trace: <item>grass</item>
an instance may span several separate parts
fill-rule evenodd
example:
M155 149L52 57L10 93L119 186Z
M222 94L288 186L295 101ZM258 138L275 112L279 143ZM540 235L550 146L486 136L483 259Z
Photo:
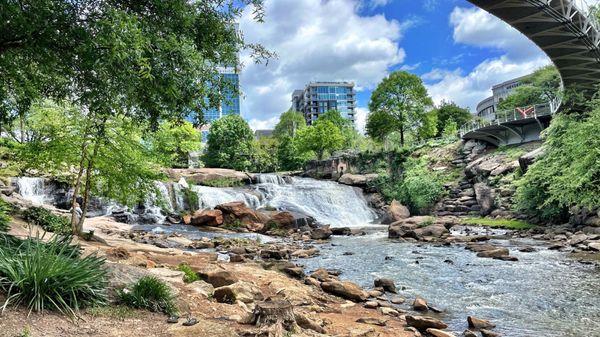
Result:
M535 225L520 220L500 219L478 218L466 218L461 220L461 223L465 225L471 225L484 226L494 228L499 228L515 230L524 230L529 229L535 227Z
M145 309L155 312L160 312L169 315L173 315L177 313L175 302L175 298L171 290L167 284L155 277L149 276L144 276L129 288L119 291L119 297L122 303L127 306L132 308Z
M500 153L504 154L507 158L514 160L518 159L521 156L527 152L522 147L516 146L499 146L495 151L495 153Z
M182 263L178 266L177 270L184 272L184 276L183 279L185 283L192 283L199 280L200 278L196 272L194 272L190 266L184 263Z
M10 305L26 305L30 311L42 312L47 309L57 311L70 317L75 318L80 308L106 304L106 271L104 267L104 259L92 255L81 257L77 246L71 245L71 239L56 236L48 242L44 242L39 238L30 238L22 241L4 234L0 239L0 290L6 293L7 298L2 308L3 310Z
M98 306L92 307L87 310L87 313L94 317L106 317L122 321L126 319L135 318L139 316L137 312L130 307L121 305L115 306Z
M225 177L221 178L217 178L203 181L201 184L205 186L214 187L233 187L242 186L243 184L244 183L236 179Z

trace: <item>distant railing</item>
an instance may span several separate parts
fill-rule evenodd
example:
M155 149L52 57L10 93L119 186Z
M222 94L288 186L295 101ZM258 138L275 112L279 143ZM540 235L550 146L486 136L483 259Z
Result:
M541 116L546 116L555 114L558 110L561 104L561 99L556 99L547 103L532 105L532 106L516 108L512 110L506 110L495 112L495 119L491 120L485 120L481 119L467 123L460 128L459 132L461 139L468 133L491 126L520 120L531 119L536 119Z

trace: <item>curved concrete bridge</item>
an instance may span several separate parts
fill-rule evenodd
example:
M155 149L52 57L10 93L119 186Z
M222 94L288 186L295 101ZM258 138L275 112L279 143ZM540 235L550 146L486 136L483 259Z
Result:
M518 30L526 36L547 54L558 70L565 88L574 89L592 94L600 83L600 26L597 19L588 13L588 7L585 0L467 0L475 5L498 17ZM510 121L495 120L493 125L487 125L480 128L476 125L465 125L461 130L461 137L465 139L479 139L488 141L496 145L507 145L531 140L532 136L531 132L539 138L539 133L532 125L536 125L540 128L546 127L551 115L557 112L561 105L553 102L548 104L551 110L541 120L537 114L524 118L516 118Z

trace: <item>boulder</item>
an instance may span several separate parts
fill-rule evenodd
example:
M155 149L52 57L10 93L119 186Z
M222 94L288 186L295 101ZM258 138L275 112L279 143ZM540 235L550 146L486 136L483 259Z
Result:
M406 301L405 298L397 296L390 298L390 302L394 304L402 304Z
M540 147L536 149L525 154L521 156L518 160L519 165L524 174L525 173L530 165L534 163L537 159L543 156L545 152L545 148L544 147Z
M485 250L478 253L477 254L478 257L493 258L497 258L504 257L509 255L509 250L506 248L495 248L497 249Z
M232 222L235 220L239 220L246 224L253 223L263 223L269 220L264 215L255 211L250 208L243 202L238 202L236 201L215 206L215 210L219 210L221 211L226 222Z
M350 236L352 235L352 231L351 228L347 227L333 227L335 228L331 228L332 234L332 235L337 236Z
M216 288L226 286L238 282L238 278L232 273L224 270L214 272L210 272L206 274L206 281L212 285Z
M471 328L477 330L494 328L496 324L494 324L489 321L484 319L480 319L473 316L468 316L467 319L468 324L469 328Z
M332 234L332 229L328 226L324 226L313 229L310 233L310 235L311 239L316 240L325 240L330 238Z
M370 309L374 309L379 307L379 305L378 301L367 301L364 305L364 307Z
M199 280L194 282L187 285L187 287L206 298L208 298L212 296L214 292L214 287L209 283L202 280Z
M428 305L426 300L422 298L417 296L414 301L412 306L414 310L419 311L428 311L429 309Z
M408 326L411 326L423 331L430 328L439 329L447 329L448 325L441 321L437 319L431 317L406 315L405 319Z
M311 277L318 280L322 282L330 281L331 280L335 280L335 279L326 269L320 268L316 270L311 274Z
M478 337L478 335L473 331L469 330L465 330L463 333L463 336L466 337Z
M251 182L251 176L243 172L228 169L214 168L196 168L194 169L168 169L166 172L169 178L174 181L179 181L183 178L187 182L203 185L215 180L221 180L226 179L233 182L245 184Z
M245 303L251 303L257 300L262 300L263 298L261 291L258 287L250 283L243 281L239 281L230 285L215 288L214 291L213 296L217 302L222 303L227 303L232 304L238 301Z
M380 307L379 310L381 313L381 314L389 316L397 317L401 314L398 311L392 308L388 307Z
M374 280L374 286L377 287L383 288L383 290L392 293L397 293L396 287L394 282L392 279L384 278L379 278Z
M600 242L592 242L588 244L588 248L595 251L600 251Z
M344 173L338 180L339 183L347 185L362 187L366 186L371 182L378 178L378 174L368 174L364 175L356 174Z
M344 282L338 281L329 281L321 283L321 287L325 292L356 302L363 302L367 300L370 295L357 285L351 282L345 281Z
M382 223L386 224L390 224L410 217L410 212L408 208L397 201L393 200L388 208L387 213Z
M575 246L581 243L582 243L588 239L588 236L585 234L579 233L581 234L576 234L571 237L568 242L571 246Z
M416 228L412 230L407 231L404 237L410 237L415 239L420 240L426 237L430 237L439 238L447 234L449 234L449 230L442 224L435 223L435 224L430 225L423 227Z
M221 210L216 209L214 210L199 210L195 212L191 217L189 224L197 226L219 226L223 224L223 214Z
M481 330L482 337L501 337L501 334L488 330L484 329Z
M493 191L489 186L484 183L478 183L474 185L475 194L477 202L481 208L480 213L483 217L489 214L493 211L495 207L494 202L494 195Z
M300 267L296 267L298 266L294 267L285 267L283 271L290 276L294 278L301 279L302 279L306 276L303 269Z
M386 326L387 322L386 320L372 317L362 317L358 319L357 318L356 322L371 325L382 326Z
M295 215L290 212L285 211L281 212L276 212L272 214L268 223L273 224L280 228L284 228L288 229L294 227L295 223Z
M432 336L435 337L456 337L452 333L446 332L442 330L431 328L427 329L426 328L426 332Z

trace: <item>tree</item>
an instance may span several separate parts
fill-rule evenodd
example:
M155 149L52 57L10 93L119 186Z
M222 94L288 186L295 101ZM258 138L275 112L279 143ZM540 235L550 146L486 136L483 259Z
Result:
M460 107L453 102L448 102L444 101L439 105L434 110L437 115L437 136L441 136L444 130L446 130L449 124L454 123L456 128L462 126L471 120L472 116L469 110L465 108Z
M25 169L33 169L65 177L73 182L75 203L81 199L81 216L74 212L71 220L74 234L81 234L91 194L108 198L126 205L131 205L142 199L153 187L152 181L159 178L158 165L149 159L155 157L142 143L143 126L127 117L106 116L99 120L96 115L88 113L77 107L70 105L59 105L49 101L32 105L32 111L28 116L28 123L32 137L21 147L20 160L26 164ZM104 126L100 129L96 126L100 123Z
M318 120L324 121L326 120L331 121L334 125L338 127L344 139L341 149L347 149L356 147L360 136L355 127L353 122L349 119L342 116L338 110L330 110L318 116Z
M72 205L76 205L82 186L88 186L96 163L95 158L108 143L106 137L111 131L111 124L116 120L148 121L154 129L161 120L184 119L192 111L202 111L209 106L216 107L222 98L222 89L231 84L218 74L222 65L236 66L240 49L248 49L256 61L275 56L259 45L245 43L234 23L248 3L253 5L256 19L262 19L262 0L148 1L101 0L96 1L41 0L28 3L25 7L21 2L5 1L0 4L0 19L3 23L0 33L0 96L2 120L12 111L17 110L12 102L18 103L22 92L27 92L24 83L34 83L34 89L43 97L72 100L73 105L85 112L84 136L77 152L82 154L81 161L75 166L78 172L74 182ZM75 206L72 219L76 218Z
M187 122L178 123L166 121L161 123L157 131L150 136L150 142L152 150L158 157L159 162L168 167L188 167L188 159L190 153L199 151L201 147L201 134L191 123Z
M509 96L498 104L498 111L507 111L512 110L518 107L524 107L539 104L546 103L557 98L559 94L561 80L557 70L554 66L550 65L539 69L521 81L521 86L517 87Z
M400 142L403 147L405 143L405 135L408 131L415 130L427 108L433 104L431 99L428 95L427 91L421 80L418 76L402 71L397 71L392 73L382 81L372 93L369 108L372 113L377 111L378 124L371 121L373 114L371 114L367 125L371 124L370 130L380 138L382 138L391 131L387 127L382 130L374 130L375 125L381 125L381 114L387 114L394 121L393 126L400 134Z
M422 140L432 138L436 136L438 131L437 128L438 117L435 110L422 114L419 123L416 134L418 139Z
M372 111L369 115L367 120L366 129L368 135L372 138L381 142L385 141L386 137L391 133L399 129L400 127L396 118L390 114L382 110Z
M254 137L253 133L246 121L240 115L228 115L219 119L212 124L208 136L207 147L205 157L205 162L208 166L213 167L228 168L238 170L249 170L252 166L252 158L255 150L253 145Z
M302 113L291 110L289 110L281 114L278 124L274 127L273 136L279 139L283 139L285 137L294 137L298 131L306 127L306 121Z
M279 164L277 156L273 154L277 154L278 144L277 139L270 137L262 137L254 142L253 146L255 150L252 157L252 171L261 173L268 172L277 172L279 169Z
M279 164L281 170L288 171L292 171L296 170L301 169L304 164L310 159L310 153L303 152L299 150L298 143L298 137L293 137L285 136L279 140L277 148L277 157Z
M319 160L323 159L325 152L331 152L340 149L344 143L344 138L338 126L329 120L317 120L313 125L304 129L299 131L297 135L298 143L297 143L299 150L304 152L313 151Z

